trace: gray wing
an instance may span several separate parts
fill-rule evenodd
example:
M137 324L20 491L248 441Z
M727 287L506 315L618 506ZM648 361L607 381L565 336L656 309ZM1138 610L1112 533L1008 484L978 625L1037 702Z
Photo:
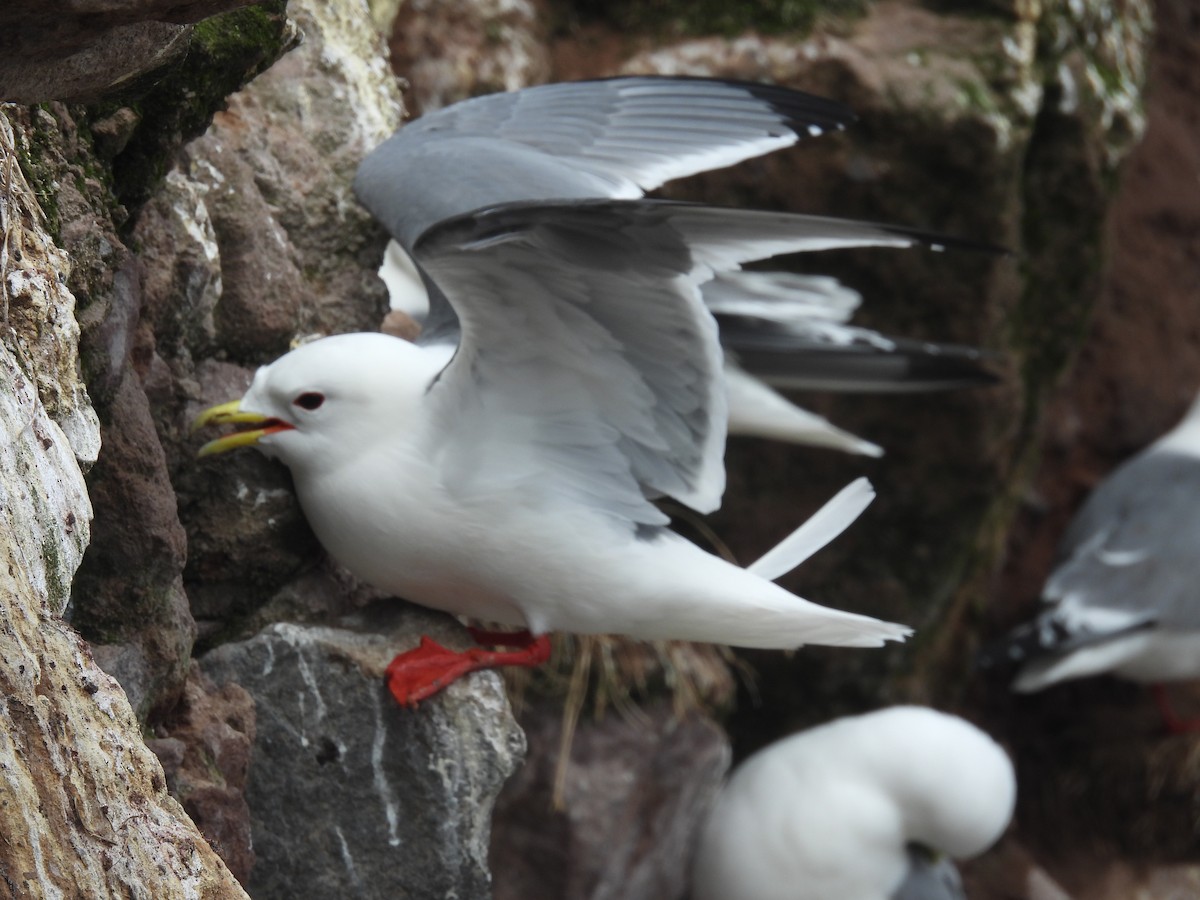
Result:
M1114 611L1129 611L1171 626L1200 627L1200 604L1196 600L1200 568L1200 457L1166 450L1153 449L1123 464L1094 490L1066 532L1060 550L1062 560L1048 580L1043 596L1050 602L1078 604Z
M743 370L776 388L806 390L900 392L947 389L995 383L996 377L984 367L985 354L977 348L889 337L873 330L846 324L862 299L858 293L830 277L780 272L741 271L722 274L703 286L704 302L718 320L723 348Z
M741 262L788 252L849 246L910 246L924 239L903 229L813 217L643 200L508 204L442 222L416 244L415 258L452 304L463 329L458 351L430 392L430 400L439 405L447 464L469 482L471 475L510 481L522 479L635 523L662 524L666 519L648 500L667 494L703 513L718 507L724 484L723 456L727 415L715 321L704 307L699 287L719 272L735 271Z
M1067 652L1149 627L1200 628L1200 551L1200 457L1152 448L1120 466L1093 491L1065 533L1059 549L1060 560L1046 582L1042 596L1047 608L1033 621L1014 630L1001 644L987 653L983 662L1021 662L1047 654Z
M854 118L847 108L826 99L775 86L713 79L626 77L548 85L470 99L427 115L403 127L364 159L355 178L355 194L403 246L411 250L419 234L440 220L506 202L576 198L634 198L672 179L726 166L793 144L803 136L842 128Z
M909 868L904 881L892 894L889 900L967 900L959 872L953 861L946 857L936 857L923 847L910 847L908 851Z
M790 145L805 137L843 128L855 118L847 108L833 101L777 86L729 80L642 76L546 85L470 99L429 114L403 127L364 159L354 180L357 197L410 253L420 235L437 222L475 210L511 202L580 198L635 198L669 180L733 164ZM452 341L457 332L453 309L437 291L431 290L427 325L421 342ZM745 368L775 372L776 385L787 385L777 352L747 346ZM963 358L926 344L926 353L905 352L907 356ZM860 352L854 357L859 371L866 369ZM946 243L928 235L930 246ZM876 384L886 377L872 372ZM817 386L807 377L803 386ZM907 389L918 386L911 377Z

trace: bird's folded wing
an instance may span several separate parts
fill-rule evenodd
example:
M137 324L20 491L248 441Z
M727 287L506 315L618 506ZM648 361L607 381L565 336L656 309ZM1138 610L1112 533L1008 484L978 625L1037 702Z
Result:
M648 500L667 494L703 513L717 508L724 486L723 457L727 416L716 327L701 298L700 285L746 261L791 251L849 246L912 246L924 237L893 227L779 213L724 209L663 201L617 201L506 204L449 220L430 230L415 246L417 260L457 313L463 333L457 354L432 389L430 399L440 404L448 465L495 479L527 479L634 522L659 525L665 519Z
M1061 561L1047 581L1044 598L1073 612L1075 607L1094 610L1104 619L1122 613L1132 621L1152 620L1165 627L1200 628L1200 608L1195 587L1200 578L1200 459L1189 454L1159 451L1141 454L1120 467L1094 490L1066 532L1060 549Z

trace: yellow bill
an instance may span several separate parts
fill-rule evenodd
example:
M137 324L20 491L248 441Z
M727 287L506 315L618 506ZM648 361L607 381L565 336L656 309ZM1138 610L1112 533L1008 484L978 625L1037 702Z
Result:
M192 432L206 426L227 424L261 426L257 428L242 429L208 442L197 451L197 457L208 456L255 444L264 436L293 428L294 426L279 419L240 409L241 400L235 400L206 409L193 421Z

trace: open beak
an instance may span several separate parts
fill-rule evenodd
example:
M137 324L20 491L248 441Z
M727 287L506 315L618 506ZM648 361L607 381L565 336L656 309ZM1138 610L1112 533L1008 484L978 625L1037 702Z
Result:
M240 409L241 400L236 400L209 408L199 415L191 427L193 432L203 427L213 425L232 424L251 427L238 430L204 444L197 452L198 457L213 455L256 443L266 435L294 429L292 425L279 419Z

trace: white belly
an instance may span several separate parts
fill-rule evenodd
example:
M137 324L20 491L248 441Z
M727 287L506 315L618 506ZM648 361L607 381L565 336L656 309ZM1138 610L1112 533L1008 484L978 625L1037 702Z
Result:
M354 478L340 485L333 478L316 485L296 485L309 522L328 553L363 581L416 603L460 615L526 628L538 633L549 630L579 630L568 610L586 612L596 596L613 594L620 581L620 566L610 559L614 545L636 542L600 517L585 510L556 508L553 515L521 504L512 494L494 498L451 498L430 479L403 477L365 492ZM598 545L607 549L588 552Z
M1037 691L1057 682L1105 674L1110 674L1140 683L1153 683L1200 678L1200 631L1172 631L1147 629L1084 647L1062 655L1035 659L1024 667L1014 685L1015 690L1024 692Z
M317 484L297 479L298 494L315 532L331 555L364 581L416 603L457 614L522 627L534 632L617 633L639 638L705 641L748 647L791 648L807 643L878 647L883 640L900 638L906 629L869 618L825 608L806 601L669 533L641 541L630 527L582 506L519 491L451 496L416 465L372 466L373 471L402 471L393 481L368 487L352 477L326 473Z

